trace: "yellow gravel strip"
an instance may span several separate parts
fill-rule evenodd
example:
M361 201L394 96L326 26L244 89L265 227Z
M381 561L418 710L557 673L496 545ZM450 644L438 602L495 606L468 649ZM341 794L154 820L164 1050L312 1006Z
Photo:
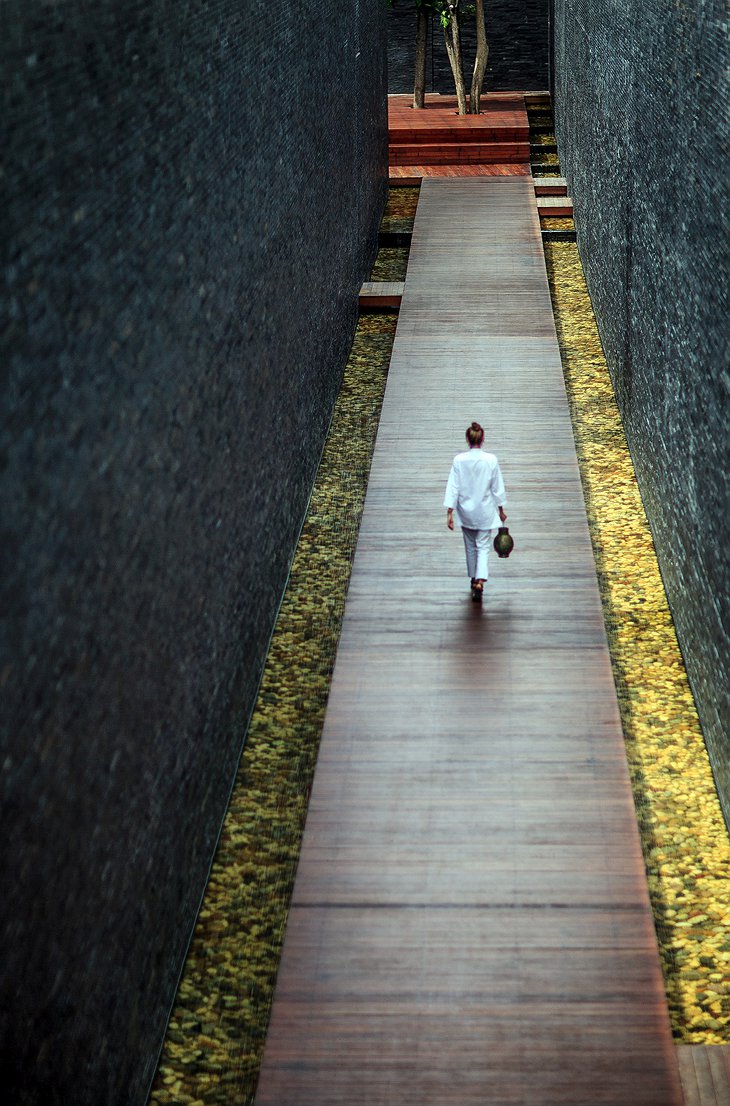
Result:
M730 842L661 578L653 544L600 341L576 244L568 242L547 242L545 250L556 321L620 707L674 1034L686 1043L726 1043L730 1041Z
M396 315L361 316L272 640L261 685L216 856L177 995L150 1100L156 1106L244 1106L253 1101L328 694L396 325Z

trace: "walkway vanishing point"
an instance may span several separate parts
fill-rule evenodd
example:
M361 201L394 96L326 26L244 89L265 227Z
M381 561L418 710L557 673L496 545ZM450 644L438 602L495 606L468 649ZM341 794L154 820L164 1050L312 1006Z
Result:
M388 381L256 1100L259 1106L508 1106L679 1106L683 1102L669 1025L544 263L531 177L474 177L423 181ZM509 562L493 560L484 609L470 602L460 537L447 531L441 503L449 465L472 418L487 426L487 446L500 456L509 496L509 523L517 545Z

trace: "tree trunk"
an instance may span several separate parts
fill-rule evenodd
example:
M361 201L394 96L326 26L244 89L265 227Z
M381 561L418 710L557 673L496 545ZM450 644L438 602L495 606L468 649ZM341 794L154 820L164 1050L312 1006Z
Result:
M449 15L449 25L444 30L446 48L454 79L458 105L458 113L464 116L467 112L466 95L461 50L460 31L458 17L458 0L447 0Z
M471 114L480 114L480 101L482 86L488 58L489 50L485 28L484 0L475 0L475 11L477 46L472 78L469 110Z
M413 108L424 108L425 98L426 68L426 56L429 15L428 10L424 7L419 6L417 10L417 26Z

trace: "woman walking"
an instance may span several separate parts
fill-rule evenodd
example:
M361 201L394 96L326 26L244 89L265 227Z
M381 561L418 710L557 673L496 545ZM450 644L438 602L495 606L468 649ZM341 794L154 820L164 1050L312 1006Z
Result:
M466 551L467 574L471 577L472 599L478 602L482 600L484 585L488 578L488 556L493 534L507 518L504 508L506 501L504 485L497 458L481 449L484 439L484 430L476 421L465 432L469 449L457 455L454 459L445 494L444 505L447 509L447 527L454 530L454 509L461 527Z

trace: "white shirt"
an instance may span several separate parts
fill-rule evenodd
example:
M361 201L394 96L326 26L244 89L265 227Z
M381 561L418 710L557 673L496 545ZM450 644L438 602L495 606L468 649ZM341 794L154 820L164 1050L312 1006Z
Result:
M503 480L497 459L494 455L475 447L457 455L454 459L445 494L444 507L455 509L461 526L470 529L489 530L498 529L501 523L497 507L507 504Z

